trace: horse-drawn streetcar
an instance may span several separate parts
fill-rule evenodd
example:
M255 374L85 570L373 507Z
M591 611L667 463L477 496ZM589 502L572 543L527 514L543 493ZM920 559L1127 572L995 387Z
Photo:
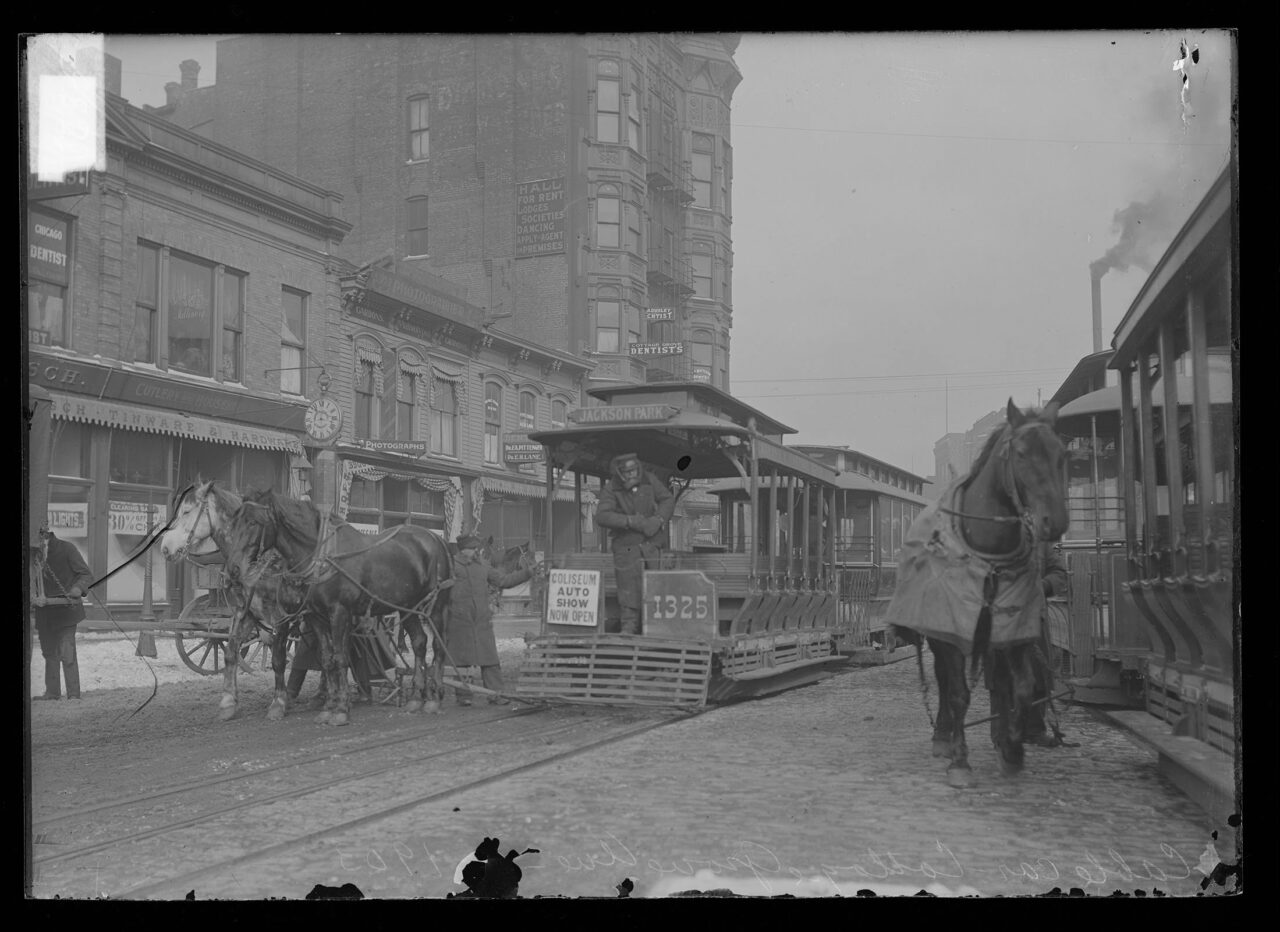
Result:
M572 427L529 434L545 448L547 501L571 473L580 508L585 479L611 482L611 462L621 454L635 454L645 470L679 495L696 482L738 479L742 500L721 512L720 545L686 551L665 549L644 574L639 634L622 633L617 574L610 553L584 549L578 524L575 550L551 554L540 635L530 640L520 674L519 695L587 703L692 707L780 690L822 678L845 659L838 650L848 632L841 625L834 560L837 471L782 445L782 436L796 431L705 383L657 383L593 389L590 394L605 404L571 412Z

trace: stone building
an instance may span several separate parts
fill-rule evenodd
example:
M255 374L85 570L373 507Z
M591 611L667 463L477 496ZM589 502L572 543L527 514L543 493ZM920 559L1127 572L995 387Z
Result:
M692 379L730 388L732 158L729 103L741 76L733 61L734 35L360 35L247 35L219 41L216 84L195 90L192 62L183 62L183 83L173 85L164 116L286 171L342 193L353 228L340 248L355 267L392 257L400 268L432 272L465 289L465 301L520 339L592 359L591 383Z

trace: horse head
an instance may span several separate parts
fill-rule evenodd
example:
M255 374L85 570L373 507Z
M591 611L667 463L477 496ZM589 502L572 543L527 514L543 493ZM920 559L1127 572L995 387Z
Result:
M234 494L215 486L215 479L204 482L198 481L177 496L175 520L168 531L161 537L160 548L166 559L175 560L189 553L208 553L216 549L215 535L220 533L228 516L228 507L240 503Z
M257 501L246 499L226 524L223 541L227 572L233 581L248 580L260 555L275 545L275 526L270 507Z
M1067 456L1065 448L1054 428L1059 405L1052 402L1041 411L1021 412L1010 398L1007 410L1009 436L1006 453L1011 497L1022 512L1030 516L1031 527L1038 539L1048 541L1060 539L1068 527Z

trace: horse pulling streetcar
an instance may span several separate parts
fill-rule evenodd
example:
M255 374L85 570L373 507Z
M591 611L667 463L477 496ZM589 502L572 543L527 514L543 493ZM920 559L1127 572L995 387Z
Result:
M551 554L540 635L531 639L521 669L518 696L611 705L657 705L696 708L706 704L768 693L816 680L846 659L840 652L852 633L852 623L841 621L835 561L837 471L782 445L782 435L796 431L705 383L658 383L593 389L589 394L605 403L571 412L572 427L529 434L546 449L547 515L558 483L572 472L580 512L584 476L608 482L614 457L633 452L649 472L680 494L695 481L739 479L745 506L721 512L721 546L686 552L663 550L660 567L644 572L640 634L620 633L616 575L610 554L583 549L580 523L575 526L575 549Z

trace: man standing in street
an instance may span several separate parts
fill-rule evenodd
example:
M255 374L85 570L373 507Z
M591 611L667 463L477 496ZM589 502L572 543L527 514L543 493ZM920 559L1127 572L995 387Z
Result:
M76 626L86 616L83 607L78 600L83 597L93 579L92 573L76 547L69 542L58 539L52 532L46 532L46 553L43 571L45 598L61 597L76 600L64 604L36 605L34 613L41 651L45 661L45 693L35 698L41 700L56 700L61 698L61 682L59 665L66 682L67 699L80 699L81 695L75 642Z
M456 667L480 666L483 687L498 694L505 690L492 622L492 609L488 587L509 588L532 578L533 570L521 569L505 575L482 559L479 554L482 542L474 535L462 535L457 542L459 552L454 561L454 583L451 592L445 633L446 662ZM472 692L466 688L457 688L456 698L459 705L471 706ZM489 696L489 704L506 705L510 701L500 696Z
M611 460L612 479L601 491L595 517L598 526L610 529L622 634L639 634L643 570L659 568L662 542L674 511L676 499L673 493L652 474L643 469L636 454L624 454Z
M1040 652L1044 655L1033 663L1036 679L1032 700L1039 703L1031 707L1024 726L1024 740L1031 744L1043 747L1055 747L1061 743L1059 735L1049 736L1046 726L1045 712L1053 687L1053 673L1058 664L1058 650L1053 644L1049 629L1048 607L1047 600L1053 597L1065 597L1068 592L1069 577L1067 567L1059 546L1051 542L1041 543L1040 561L1042 589L1046 600L1044 613L1041 618L1041 633Z

